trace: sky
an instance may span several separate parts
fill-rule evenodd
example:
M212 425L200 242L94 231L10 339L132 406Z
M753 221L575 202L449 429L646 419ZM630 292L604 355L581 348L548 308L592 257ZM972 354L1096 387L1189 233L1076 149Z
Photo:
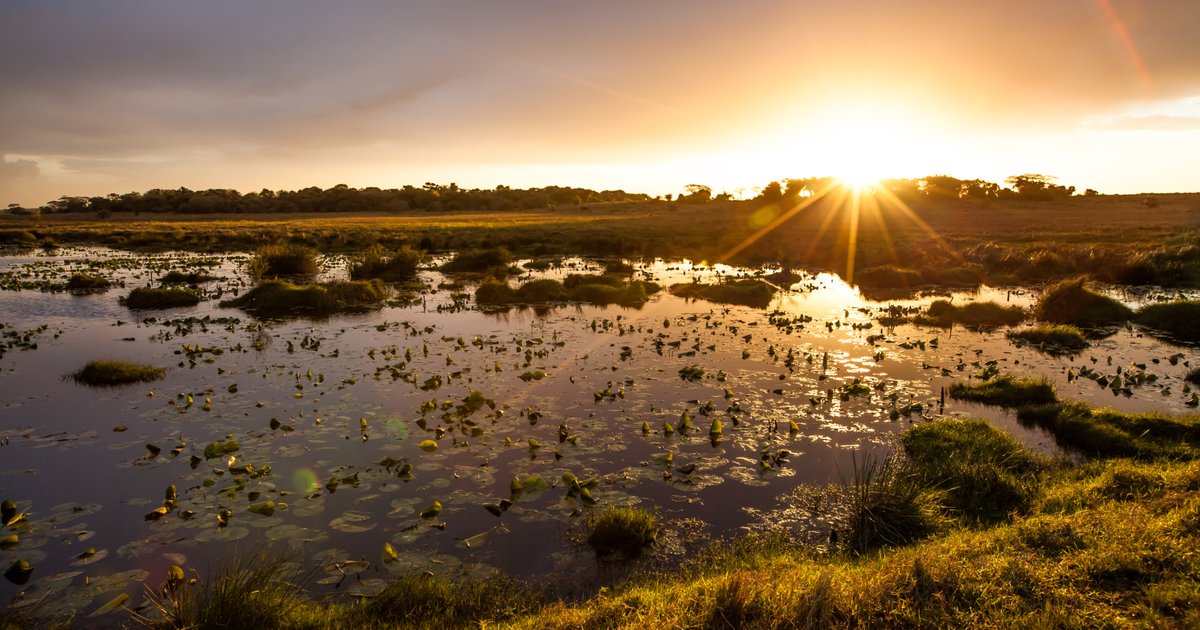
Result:
M743 196L780 178L833 175L859 179L943 174L1001 182L1010 175L1041 172L1067 185L1109 193L1200 192L1200 3L1195 0L738 0L604 0L394 0L389 2L108 0L3 0L0 11L0 204L38 205L64 195L100 195L163 188L297 189L312 186L396 187L431 182L477 188L565 185L664 194L696 182Z

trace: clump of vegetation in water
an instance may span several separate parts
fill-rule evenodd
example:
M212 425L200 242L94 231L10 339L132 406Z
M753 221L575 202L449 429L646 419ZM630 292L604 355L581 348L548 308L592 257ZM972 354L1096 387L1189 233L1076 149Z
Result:
M461 251L452 259L442 265L441 270L446 272L459 273L478 273L503 271L500 275L507 275L507 270L513 259L511 254L506 248L488 248L490 249Z
M995 302L974 302L958 306L947 300L937 300L930 304L926 312L914 318L916 324L949 327L956 323L972 328L992 328L1000 326L1012 326L1020 323L1028 317L1024 309L1016 306L1004 306Z
M183 288L165 288L144 287L133 290L121 300L124 305L132 309L162 309L179 307L194 306L200 302L200 295L194 290Z
M1196 367L1191 369L1185 377L1185 380L1193 384L1200 385L1200 367Z
M619 304L627 306L635 306L645 301L648 295L658 291L658 285L652 282L630 281L613 274L595 276L573 275L567 277L565 282L549 279L531 280L514 289L502 280L490 278L481 283L476 292L476 304L485 307L495 307L519 304L544 304L570 301L597 304Z
M221 307L234 307L256 314L268 316L325 315L341 312L353 312L369 310L380 307L387 298L387 289L380 280L337 282L314 284L295 284L280 280L271 280L258 285L243 295L220 303Z
M755 279L743 279L719 284L685 283L675 284L670 287L671 293L684 298L693 299L701 299L718 303L743 305L759 308L765 308L769 306L777 291L777 287L766 281Z
M106 289L112 286L111 281L104 277L85 273L76 273L71 276L66 284L66 289L74 291L85 291Z
M657 518L647 509L635 507L616 507L603 510L589 519L590 532L588 540L601 560L621 560L634 558L655 541L659 527Z
M1082 331L1074 326L1062 324L1057 325L1049 324L1040 324L1032 328L1008 333L1009 338L1021 344L1026 344L1049 354L1070 354L1080 352L1088 346L1088 342Z
M1047 404L1055 401L1056 397L1053 385L1046 379L1016 378L1004 375L977 384L956 383L951 386L949 394L952 398L996 406L1015 408L1031 405Z
M1022 422L1043 427L1051 432L1059 444L1093 455L1147 458L1194 458L1200 455L1200 415L1172 416L1156 413L1126 413L1108 409L1095 409L1085 404L1074 402L1056 403L1024 407L1018 410L1018 417Z
M405 282L415 279L420 265L424 259L423 253L406 246L393 250L389 250L376 244L350 262L349 273L352 280L380 279L389 282Z
M160 278L160 282L165 285L170 284L179 284L196 285L214 281L218 279L217 277L203 272L195 271L186 273L178 270L172 270Z
M73 379L82 384L100 387L125 385L134 383L155 381L161 379L165 374L164 368L118 360L92 360L72 375Z
M259 280L282 278L300 280L315 277L320 268L318 252L309 247L291 243L282 243L262 247L257 250L249 265L250 275Z
M1193 342L1200 341L1200 301L1190 300L1151 304L1139 309L1135 316L1134 321L1138 324L1159 332L1165 333L1172 338L1180 341Z
M861 287L875 289L905 289L921 285L925 282L920 271L891 265L885 265L862 269L855 276L853 281Z
M881 461L875 460L855 461L853 481L843 485L842 492L846 499L848 512L844 530L847 536L844 544L852 551L859 554L880 548L906 545L927 537L948 526L948 519L941 513L945 492L929 487L905 467L897 458L892 457Z
M990 523L1002 521L1014 512L1023 513L1028 509L1038 490L1038 475L1044 463L1010 436L980 419L943 418L915 426L902 434L901 444L907 457L906 465L909 472L918 476L927 485L945 490L945 506L969 523Z
M1059 282L1049 286L1043 291L1035 310L1036 317L1044 322L1090 327L1118 324L1131 320L1133 313L1131 309L1115 299L1102 295L1086 287L1084 277Z

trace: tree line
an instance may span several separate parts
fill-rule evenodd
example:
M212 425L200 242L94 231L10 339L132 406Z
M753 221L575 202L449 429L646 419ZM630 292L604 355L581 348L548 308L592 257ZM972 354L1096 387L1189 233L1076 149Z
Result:
M495 211L547 208L559 206L651 200L648 195L617 190L596 191L591 189L553 186L542 188L518 189L502 186L491 189L464 189L453 183L446 185L427 183L420 187L408 185L401 188L383 189L374 187L354 188L342 184L326 189L310 187L294 191L264 189L258 192L241 193L231 189L154 189L144 192L114 193L103 196L63 196L36 209L44 213L94 212L103 215L120 212L197 214L361 212L452 211L458 210ZM21 214L34 211L13 205L8 208L11 213Z
M996 183L979 179L966 180L944 175L935 175L911 179L886 179L879 182L874 188L885 190L902 199L911 200L922 198L1051 200L1069 197L1076 193L1076 187L1055 184L1055 177L1041 174L1023 174L1009 177L1004 181L1010 187L1002 187ZM756 200L767 202L775 202L809 196L830 190L838 185L836 178L826 177L814 177L770 182L762 188ZM1084 196L1093 196L1099 194L1094 189L1087 189Z

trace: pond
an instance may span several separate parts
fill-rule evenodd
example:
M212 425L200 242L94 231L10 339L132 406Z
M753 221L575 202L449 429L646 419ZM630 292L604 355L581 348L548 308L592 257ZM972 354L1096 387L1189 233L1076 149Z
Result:
M1123 327L1074 356L1053 356L1011 343L1004 332L880 325L876 318L890 306L922 306L934 297L875 303L833 274L807 275L764 310L687 300L660 292L639 308L582 305L486 312L471 307L470 290L432 270L421 272L426 289L414 304L324 319L261 320L216 303L249 288L245 255L133 254L94 247L0 257L0 494L25 515L9 525L0 564L28 560L34 569L26 584L3 581L3 595L21 605L36 601L46 615L90 615L125 593L137 607L175 564L198 576L236 550L267 549L314 570L313 590L371 595L392 575L429 572L450 576L497 571L552 585L567 598L615 579L621 570L597 562L583 540L587 515L605 506L638 504L656 510L667 527L647 563L671 564L711 539L780 526L820 544L835 516L814 507L805 492L851 478L856 462L885 456L899 431L938 414L982 416L1048 455L1064 455L1049 436L996 409L943 400L942 389L987 369L1052 379L1061 396L1128 411L1187 412L1194 393L1183 379L1200 354ZM210 274L200 306L161 311L130 311L118 298L172 270ZM168 368L162 381L117 388L88 388L68 377L91 359L117 358ZM667 284L768 272L656 260L637 265L637 276ZM1036 293L1008 286L949 294L957 302L987 300L1029 306ZM108 291L80 294L57 290L75 270L104 275L118 284ZM527 277L552 277L601 269L577 258ZM1133 376L1118 391L1076 374L1118 372ZM565 474L598 481L587 498L567 493ZM324 276L344 276L345 260L330 258ZM1154 293L1112 293L1134 306ZM158 509L172 491L177 499L165 513Z

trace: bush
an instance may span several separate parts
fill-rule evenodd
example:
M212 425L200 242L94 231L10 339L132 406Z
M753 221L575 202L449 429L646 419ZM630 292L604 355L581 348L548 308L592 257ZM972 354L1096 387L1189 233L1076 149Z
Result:
M221 307L235 307L258 315L271 316L326 315L341 312L352 312L369 310L381 306L387 296L386 289L380 280L339 282L299 285L280 280L271 280L258 285L240 297L220 302Z
M160 309L191 306L197 305L200 301L200 295L196 292L189 289L177 288L154 288L144 287L135 289L123 298L123 304L132 309Z
M1134 313L1131 309L1115 299L1099 294L1085 287L1083 277L1059 282L1048 287L1044 290L1034 313L1040 321L1089 327L1123 323L1129 320Z
M115 386L160 380L165 374L165 369L147 365L117 360L94 360L87 363L83 368L71 375L78 382L92 386Z
M363 252L359 257L352 261L349 267L349 272L351 280L379 279L389 282L403 282L411 280L417 277L418 269L424 258L423 254L406 246L390 251L380 246L375 245Z
M315 277L319 270L318 253L310 247L289 243L264 246L258 250L250 263L250 271L253 277L260 280L277 278L304 279Z
M644 549L655 541L658 529L658 523L656 517L646 509L634 507L616 507L606 509L592 517L589 522L590 530L588 541L593 547L601 560L616 560L631 559L640 555Z

